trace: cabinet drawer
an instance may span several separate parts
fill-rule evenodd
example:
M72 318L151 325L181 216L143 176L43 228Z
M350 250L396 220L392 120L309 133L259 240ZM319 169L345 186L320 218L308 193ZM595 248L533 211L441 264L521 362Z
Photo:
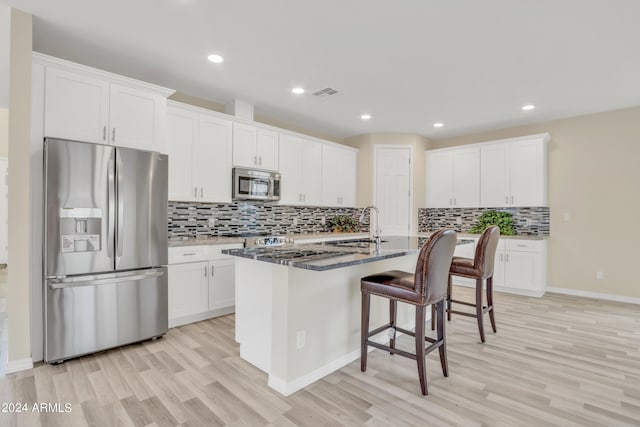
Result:
M542 240L527 240L509 239L505 239L506 247L506 251L516 251L537 252L541 252L544 248L546 242Z
M208 260L215 260L233 258L235 258L231 256L226 254L221 253L222 250L231 249L241 249L244 245L241 243L233 243L235 244L212 245L207 247L209 251L208 256Z
M209 251L208 246L192 246L174 247L170 247L168 251L168 258L169 264L178 264L183 263L203 261L207 261L209 257Z

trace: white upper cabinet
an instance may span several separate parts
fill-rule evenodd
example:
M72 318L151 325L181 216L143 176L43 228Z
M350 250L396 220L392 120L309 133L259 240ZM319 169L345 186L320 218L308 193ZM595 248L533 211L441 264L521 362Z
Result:
M427 152L427 207L433 208L454 207L477 207L480 202L480 147L471 147L469 148L435 150Z
M532 206L547 206L546 190L547 163L546 158L546 144L549 138L548 134L542 134L512 140L481 145L481 207Z
M109 83L101 79L54 68L49 66L46 70L45 123L45 136L97 143L107 143L109 112Z
M317 206L322 204L322 143L309 140L286 134L281 134L279 146L279 169L281 176L281 197L280 204L293 205L313 205Z
M233 166L262 169L278 171L278 133L274 131L242 123L233 123Z
M199 114L199 124L197 158L198 181L200 186L199 200L209 202L231 202L232 158L232 122L217 117L204 114Z
M181 201L196 200L198 195L197 174L193 162L196 157L197 144L198 116L195 112L169 105L167 113L167 149L169 158L168 179L168 200Z
M322 204L326 206L335 206L354 207L356 203L356 182L357 160L357 152L348 148L341 148L334 145L325 144L322 148Z
M166 99L173 91L153 85L39 54L38 57L46 66L45 91L44 133L46 137L61 138L96 143L112 144L118 146L155 151L166 152Z
M167 116L168 134L169 170L169 199L179 201L218 202L231 202L232 136L232 122L202 110L181 105L177 103L173 103L169 106Z
M163 125L166 115L166 99L154 93L134 88L112 83L110 89L110 130L109 141L117 146L153 151L166 151L163 131Z

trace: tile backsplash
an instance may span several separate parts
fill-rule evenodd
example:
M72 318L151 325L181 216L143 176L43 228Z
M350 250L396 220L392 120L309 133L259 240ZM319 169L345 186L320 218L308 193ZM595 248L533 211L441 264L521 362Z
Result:
M454 229L459 232L467 232L472 226L476 224L479 216L484 212L490 210L507 211L511 213L513 218L515 228L517 234L547 236L550 234L550 215L548 207L517 207L515 208L422 208L418 210L419 217L418 222L418 228L420 232L429 231L444 228L449 228Z
M354 208L340 208L285 206L268 203L242 202L226 203L211 203L179 202L169 201L168 208L168 221L169 237L193 237L238 235L250 233L289 234L290 233L307 233L323 231L328 231L323 222L323 218L327 220L337 215L351 215L357 220L360 214L360 209ZM360 231L368 232L369 211L367 211Z

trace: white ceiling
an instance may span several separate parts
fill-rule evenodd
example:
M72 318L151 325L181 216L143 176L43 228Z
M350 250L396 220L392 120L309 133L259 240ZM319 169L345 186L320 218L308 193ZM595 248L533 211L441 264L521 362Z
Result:
M145 80L220 103L236 98L256 104L256 113L341 137L374 132L403 132L420 134L436 139L478 131L640 105L640 0L547 0L525 1L503 0L321 0L108 0L0 0L34 15L34 50ZM312 91L329 86L341 92L331 97L295 96L289 90L296 84ZM223 54L226 62L217 66L205 59L212 52ZM538 109L526 113L519 109L525 103L534 103ZM358 118L365 111L374 117L366 123ZM446 123L441 129L431 127L436 120Z

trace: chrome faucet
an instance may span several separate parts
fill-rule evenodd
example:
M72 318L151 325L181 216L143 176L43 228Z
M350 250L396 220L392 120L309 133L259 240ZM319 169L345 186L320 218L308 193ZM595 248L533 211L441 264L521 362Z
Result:
M362 209L359 221L361 223L363 222L366 210L369 209L373 209L376 213L376 224L375 231L373 237L375 240L376 252L380 252L381 248L381 231L379 227L379 220L380 212L378 208L374 205L370 205Z

